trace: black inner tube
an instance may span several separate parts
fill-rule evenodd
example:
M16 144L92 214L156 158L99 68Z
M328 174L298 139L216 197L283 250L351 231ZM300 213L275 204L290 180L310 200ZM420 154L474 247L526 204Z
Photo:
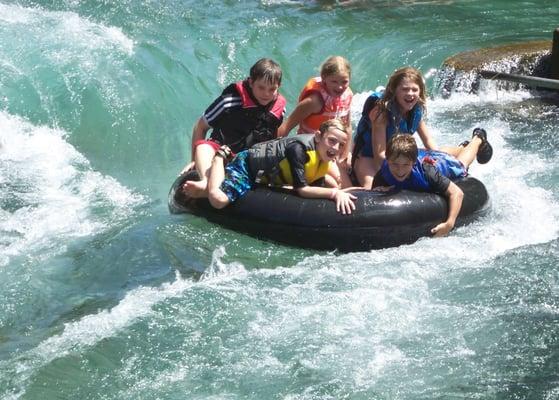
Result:
M390 247L411 243L424 236L429 236L431 228L447 218L448 208L446 199L440 195L402 190L383 193L363 190L354 192L357 197L355 211L350 215L344 215L336 211L334 202L327 199L308 199L300 197L290 190L264 187L257 187L239 200L221 210L214 209L206 199L190 199L180 188L185 181L198 179L196 172L187 172L176 179L169 193L169 209L171 213L188 213L200 216L231 229L263 239L271 240L293 246L320 250L359 251ZM464 198L461 210L455 226L462 226L486 214L489 209L489 197L484 185L472 176L455 182L464 192Z

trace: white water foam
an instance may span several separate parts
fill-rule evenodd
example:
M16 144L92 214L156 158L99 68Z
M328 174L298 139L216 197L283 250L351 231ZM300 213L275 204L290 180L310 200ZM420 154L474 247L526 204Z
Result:
M9 89L23 83L26 90L40 102L43 109L58 114L52 109L57 107L52 101L59 102L61 98L79 107L83 100L84 87L95 86L110 109L117 110L125 109L127 97L115 89L116 85L121 85L123 81L132 80L130 70L125 64L134 53L135 45L134 40L127 36L121 28L101 24L69 11L50 11L37 7L25 7L0 3L0 31L2 44L0 51L0 90L5 83ZM6 102L18 100L10 99L2 99Z
M213 251L210 265L206 269L200 279L202 281L210 281L214 282L224 279L226 280L232 277L245 276L247 272L242 264L237 262L230 263L230 264L223 262L223 258L227 255L224 247L220 246Z
M193 287L204 286L215 288L232 285L237 286L236 280L246 278L246 272L241 264L236 262L228 264L221 259L226 255L224 249L220 248L214 252L211 264L208 269L212 271L205 275L199 283L185 279L177 271L173 281L165 283L158 287L140 287L129 292L117 305L110 309L104 309L95 314L87 315L76 321L65 324L62 332L43 341L36 347L22 354L17 361L10 360L10 365L0 362L1 369L12 370L17 377L17 382L12 382L15 391L10 394L11 398L19 398L24 394L26 385L29 381L30 376L39 369L55 360L74 353L79 354L103 340L116 336L138 321L156 315L155 307L168 300L184 296L184 293ZM178 368L172 373L163 372L160 376L168 383L183 379L185 375L183 368ZM138 388L134 388L135 394Z
M152 315L154 306L169 298L174 298L179 296L193 285L192 281L183 279L177 271L175 280L157 287L141 287L131 291L116 306L109 310L103 310L96 314L88 315L75 322L65 324L63 332L59 335L51 337L40 344L33 352L37 355L46 363L58 358L63 357L73 351L79 351L81 347L93 346L101 340L115 335L139 319Z
M116 306L109 310L103 310L96 314L87 315L79 320L65 324L63 332L47 339L31 350L22 355L17 362L12 361L7 365L0 361L0 367L5 370L14 370L14 376L17 376L17 382L13 382L13 392L10 394L11 398L19 398L24 394L26 384L32 374L43 366L59 358L64 357L73 352L80 353L84 348L92 346L102 340L116 335L139 319L147 317L154 313L153 307L169 298L177 297L193 285L192 281L184 280L177 272L175 281L163 284L159 287L143 287L130 291Z
M446 100L436 99L430 103L432 124L442 123L441 116L448 112L459 114L465 106L491 107L497 110L490 119L483 122L494 151L491 161L484 166L474 162L469 169L470 174L480 179L486 186L492 200L492 214L477 234L482 236L486 245L484 249L494 256L502 252L525 245L549 242L559 236L559 205L554 199L553 192L533 185L533 176L542 176L550 172L547 162L536 153L528 153L521 150L511 148L507 143L506 138L514 133L506 120L506 116L498 112L500 104L509 104L519 102L531 97L528 92L518 91L510 93L499 93L492 90L488 92L482 92L479 96L469 95L456 96ZM469 138L475 125L468 125L464 132L448 131L446 127L441 131L434 134L443 138L438 143L453 142Z
M119 49L130 56L134 50L134 41L126 36L120 28L107 26L93 22L73 12L65 11L47 11L37 7L25 7L0 3L0 22L11 25L24 25L28 35L34 31L37 40L49 44L70 40L75 45L92 50L109 46Z
M3 188L0 198L2 207L0 213L0 265L6 265L12 256L33 254L47 256L52 252L57 253L63 250L66 240L98 233L132 214L134 208L145 202L143 196L131 192L113 179L92 170L87 159L65 140L66 132L33 124L0 111L0 184Z
M472 226L457 229L451 236L435 242L440 245L438 252L445 252L445 241L454 241L451 252L464 252L475 258L484 257L493 257L511 249L531 244L544 243L557 238L559 234L559 207L551 191L532 185L529 180L535 175L544 175L548 169L547 162L536 154L532 153L528 154L509 147L505 138L513 133L505 118L496 111L490 120L483 121L482 125L487 131L494 150L493 158L486 166L474 162L469 169L470 174L481 180L486 186L490 195L492 204L492 212L490 216ZM464 128L459 131L456 124L449 124L446 119L448 115L459 116L465 107L492 107L498 110L501 104L508 105L521 102L532 97L528 91L503 92L490 88L477 94L462 94L445 99L435 98L428 102L428 127L439 145L453 145L471 137L471 133L478 124L459 122ZM352 118L355 124L359 120L362 107L370 92L356 93L352 107ZM475 245L477 238L483 238L484 249ZM477 249L473 253L469 251L470 245ZM462 239L455 241L457 233ZM421 241L421 246L430 241Z
M483 106L516 103L521 102L532 97L529 91L525 90L507 91L499 90L492 81L488 81L484 84L482 84L477 94L469 93L460 93L445 99L438 97L429 99L428 106L429 113L447 110L458 110L464 106L473 105L478 105Z

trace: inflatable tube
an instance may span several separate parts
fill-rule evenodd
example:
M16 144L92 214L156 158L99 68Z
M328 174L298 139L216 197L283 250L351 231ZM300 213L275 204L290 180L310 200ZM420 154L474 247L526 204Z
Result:
M196 172L192 171L177 177L170 190L168 200L169 211L174 214L187 213L204 217L208 220L229 228L263 239L270 240L297 247L331 251L336 250L344 252L369 250L396 246L411 243L422 237L431 235L429 230L447 218L447 202L445 198L437 194L406 191L393 191L384 193L369 191L357 191L356 210L350 215L342 215L336 211L334 202L326 199L306 199L298 196L289 190L260 187L253 190L236 202L220 210L214 209L206 199L189 199L180 188L185 181L198 179ZM455 226L461 226L469 223L487 213L489 209L489 197L484 185L477 179L469 177L455 182L464 192L464 201Z

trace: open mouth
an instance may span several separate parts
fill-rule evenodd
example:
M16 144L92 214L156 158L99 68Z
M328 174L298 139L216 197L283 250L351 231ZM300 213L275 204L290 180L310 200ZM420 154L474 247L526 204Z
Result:
M329 159L335 159L337 157L338 153L337 151L333 150L327 150L326 154Z

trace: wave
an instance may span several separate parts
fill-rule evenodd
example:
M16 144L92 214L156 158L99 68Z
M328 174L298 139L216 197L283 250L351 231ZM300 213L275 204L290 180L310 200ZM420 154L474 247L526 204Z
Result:
M49 11L36 7L31 8L15 5L8 5L0 3L0 22L4 23L0 27L5 33L25 31L26 35L32 35L34 40L29 40L31 45L43 44L50 45L57 43L68 45L68 41L74 46L92 50L107 47L115 48L131 56L134 50L134 41L125 35L121 29L96 23L71 11Z
M67 133L62 130L34 125L19 117L0 111L0 206L0 266L8 263L11 257L19 255L58 252L64 248L66 240L91 235L100 232L130 216L138 206L145 202L143 196L132 192L110 177L92 170L87 159L65 140Z
M222 248L214 251L208 271L203 275L198 283L184 278L176 271L174 280L163 284L157 287L139 287L128 292L118 304L109 309L103 309L96 313L83 316L78 320L64 324L61 332L46 339L33 348L8 363L0 361L0 370L16 372L17 378L10 383L12 398L18 398L24 394L26 384L34 372L58 359L66 357L71 354L83 352L87 348L91 348L103 340L116 337L122 332L130 328L133 324L146 320L165 318L164 311L158 311L156 306L177 299L183 298L189 289L204 287L209 290L219 290L232 284L236 286L238 280L246 279L247 274L242 264L235 262L228 264L223 261L226 252Z

